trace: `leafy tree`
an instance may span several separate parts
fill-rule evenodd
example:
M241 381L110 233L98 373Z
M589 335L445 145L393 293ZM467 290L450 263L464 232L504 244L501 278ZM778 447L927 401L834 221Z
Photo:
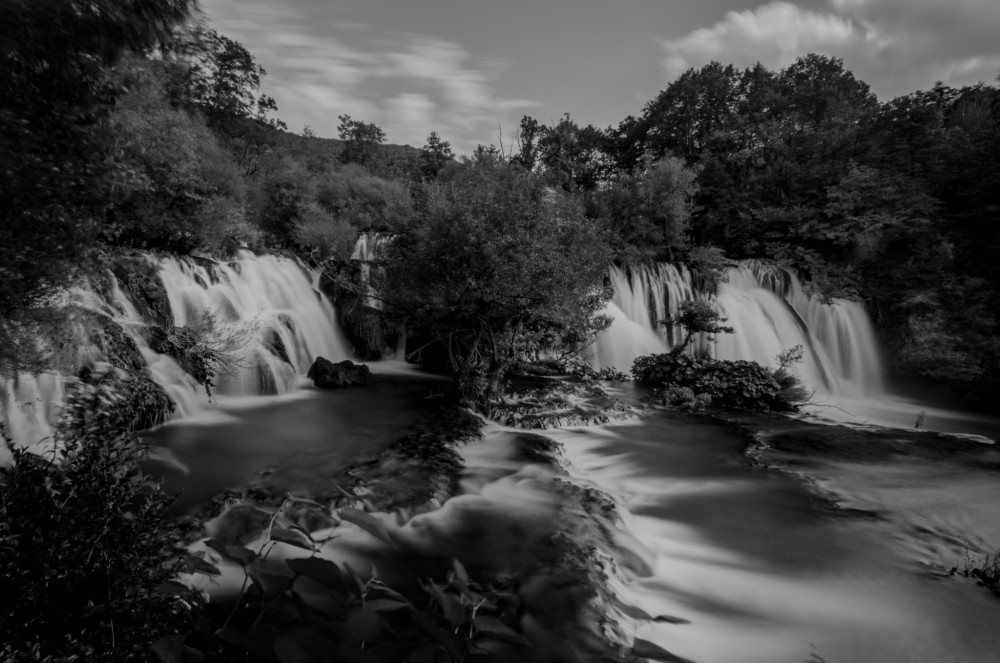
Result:
M454 156L449 142L443 141L436 131L432 131L427 138L427 142L422 149L421 158L422 163L421 170L424 177L433 179L448 161L454 160Z
M283 121L268 115L278 109L273 97L260 93L261 78L267 74L265 70L242 44L201 25L195 25L183 41L180 49L189 63L188 82L188 96L192 103L204 111L212 128L229 139L231 147L240 165L248 175L256 172L261 156L272 146L274 131L287 129Z
M526 115L520 121L517 137L518 153L512 157L513 162L518 164L530 172L535 168L538 157L538 142L543 132L543 128L536 119Z
M317 184L316 201L330 214L349 223L359 231L392 232L407 223L412 214L412 205L409 188L404 182L380 177L355 164L351 164L327 175Z
M419 332L443 344L462 393L469 400L487 408L510 364L530 352L558 350L566 343L584 345L609 321L594 317L609 295L602 287L608 256L605 239L595 223L586 219L579 204L564 194L547 189L542 179L520 169L486 163L464 168L450 184L428 184L427 209L422 218L399 233L388 248L381 291L390 311L405 319L410 332Z
M605 153L606 138L602 132L591 125L581 128L571 118L567 112L555 126L541 128L537 144L534 149L537 153L537 161L543 166L551 181L567 191L595 189L600 181L605 180L608 165ZM527 127L522 126L522 130L531 129L530 122Z
M385 142L386 134L381 128L374 124L356 120L345 114L339 116L338 134L340 139L345 142L341 157L342 163L356 163L360 165L365 165L372 162L379 147Z
M20 331L18 321L30 308L43 301L72 275L72 266L86 256L96 236L100 218L118 181L117 165L111 155L114 145L107 132L106 117L123 90L114 86L107 72L127 53L148 53L169 39L175 26L188 15L190 0L137 0L123 4L112 0L68 0L53 4L14 0L4 3L0 32L0 80L3 86L0 96L0 320L0 347Z
M676 357L684 353L697 334L711 335L722 333L734 333L734 328L721 324L727 321L709 302L702 300L690 300L682 302L676 315L670 316L661 322L664 326L672 327L677 326L683 330L684 336L680 343L670 350L669 356Z
M201 119L171 105L166 96L169 63L129 57L116 68L115 75L131 92L120 99L109 120L117 141L122 183L104 225L102 237L111 243L141 248L162 248L184 252L196 247L215 248L224 241L232 218L242 214L245 185L239 167Z

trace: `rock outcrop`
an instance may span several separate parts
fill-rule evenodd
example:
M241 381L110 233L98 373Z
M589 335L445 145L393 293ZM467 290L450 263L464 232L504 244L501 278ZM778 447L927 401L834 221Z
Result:
M356 364L348 360L335 363L318 356L307 372L307 377L313 380L315 387L329 389L366 385L371 378L371 370L365 364Z

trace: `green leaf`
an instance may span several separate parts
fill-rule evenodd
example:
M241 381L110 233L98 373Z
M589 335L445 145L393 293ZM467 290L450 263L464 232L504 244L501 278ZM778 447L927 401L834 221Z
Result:
M439 644L455 659L460 659L462 656L462 646L457 642L453 634L437 625L429 615L416 610L410 610L409 613L412 620L416 624L432 639Z
M440 586L432 582L424 586L425 591L429 593L437 603L445 617L452 627L458 627L467 622L467 614L460 601L453 595L448 593Z
M292 578L286 575L269 573L262 571L259 575L259 581L263 589L264 595L269 597L274 596L290 589L294 586Z
M388 545L395 547L395 544L389 532L381 522L369 513L348 507L344 507L340 512L342 519L352 523L360 527Z
M469 577L467 572L465 568L461 562L455 557L452 562L452 566L456 576L463 584L467 584L469 581Z
M412 607L411 603L407 601L401 601L390 599L374 599L365 601L365 607L376 612L388 612L406 608Z
M258 556L256 552L252 551L241 545L226 544L214 539L207 539L205 542L206 547L210 548L216 552L226 560L244 566L252 562Z
M334 562L318 557L313 556L307 558L287 559L286 564L294 574L303 576L317 581L329 588L341 592L347 591L348 585L342 571Z
M295 529L279 527L273 527L270 533L270 539L296 547L307 550L311 552L315 551L315 544L311 538L302 532Z

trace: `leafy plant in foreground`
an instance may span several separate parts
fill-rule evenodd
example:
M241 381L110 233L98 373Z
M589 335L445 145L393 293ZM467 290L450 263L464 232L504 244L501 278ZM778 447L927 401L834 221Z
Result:
M383 583L373 567L369 573L361 573L347 563L336 563L317 554L323 543L299 525L283 524L282 512L293 503L324 509L320 504L299 498L289 498L274 512L259 550L211 539L205 544L225 561L241 568L245 578L233 604L216 608L193 636L167 638L157 644L162 663L181 663L199 649L211 661L276 661L280 663L296 663L302 661L426 662L522 660L529 642L508 625L516 597L486 588L470 579L463 565L455 559L444 580L420 580L418 590L405 595ZM347 508L339 510L339 518L355 524L392 547L395 542L379 520L364 512ZM309 556L276 560L268 558L279 542L309 552ZM214 569L199 567L201 572L218 573Z
M169 503L157 484L140 467L146 452L125 423L142 421L147 415L146 393L129 388L131 384L106 377L93 384L78 383L70 386L63 417L56 434L57 449L43 458L15 448L11 467L0 469L0 644L0 659L6 662L37 661L61 662L86 661L126 662L146 660L150 641L188 628L190 607L201 599L192 590L164 593L156 590L179 571L182 560L172 545L177 535L164 526Z

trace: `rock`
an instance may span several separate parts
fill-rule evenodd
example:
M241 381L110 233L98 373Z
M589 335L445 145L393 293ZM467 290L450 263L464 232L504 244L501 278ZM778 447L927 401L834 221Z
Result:
M371 380L371 370L365 364L356 364L348 360L334 363L322 357L317 357L307 373L307 377L313 380L316 387L323 388L337 388L364 385Z

